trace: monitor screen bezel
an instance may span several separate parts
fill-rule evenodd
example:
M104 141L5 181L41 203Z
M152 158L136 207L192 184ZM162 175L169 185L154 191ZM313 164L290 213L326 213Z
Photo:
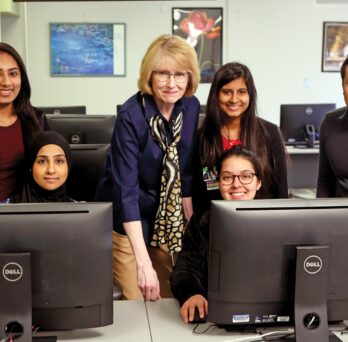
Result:
M208 320L219 325L257 325L263 323L272 325L285 322L255 322L256 316L268 315L284 317L289 315L291 322L294 306L294 292L295 252L296 246L311 245L329 245L330 249L330 258L336 262L337 267L330 266L329 273L328 287L330 295L327 302L328 316L330 321L348 319L348 275L342 278L339 266L342 262L337 255L343 241L348 241L348 231L345 227L348 217L348 199L314 199L310 200L298 199L278 199L276 200L229 201L212 201L208 282L209 283L208 298L209 303ZM272 283L257 300L252 296L267 282ZM331 241L333 234L342 234L340 240ZM343 289L337 278L347 284L347 290ZM238 311L241 316L233 322L232 318L234 314L238 316ZM281 246L283 232L287 240ZM248 301L242 298L248 292ZM348 250L344 254L348 260ZM270 242L274 237L274 243Z
M0 253L30 253L31 263L31 276L33 324L43 330L60 330L96 327L111 324L113 320L112 249L112 203L38 203L8 204L0 206L0 219L1 223L0 238Z
M67 140L69 144L110 144L116 120L116 115L90 115L68 114L64 115L46 114L48 122L49 129L55 131L63 136Z
M313 125L315 132L315 141L319 142L319 133L320 125L326 114L336 109L336 103L317 103L313 104L280 104L280 129L285 142L288 145L305 144L308 138L306 130L306 125Z

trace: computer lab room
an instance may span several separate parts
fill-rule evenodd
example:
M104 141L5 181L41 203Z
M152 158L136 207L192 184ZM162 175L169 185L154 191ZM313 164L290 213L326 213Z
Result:
M348 341L348 274L345 270L348 262L348 154L348 0L106 0L0 0L0 342L113 341L175 342L180 341Z

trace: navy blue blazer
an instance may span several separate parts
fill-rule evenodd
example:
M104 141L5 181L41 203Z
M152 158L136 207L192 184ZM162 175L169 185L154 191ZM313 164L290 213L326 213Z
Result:
M105 171L97 190L97 201L112 201L114 213L114 230L121 234L125 234L122 223L141 220L145 241L148 245L152 236L155 218L159 203L160 182L163 167L162 162L164 153L152 136L148 121L152 116L161 115L156 106L153 97L145 94L145 111L140 101L142 95L138 92L124 103L121 110L117 116L111 143L111 148L107 156ZM172 138L172 126L177 115L182 109L183 115L183 123L181 133L181 138L177 146L178 152L183 197L190 197L192 190L192 174L193 144L197 128L200 106L198 99L194 97L185 97L176 103L169 122L164 119L169 142Z

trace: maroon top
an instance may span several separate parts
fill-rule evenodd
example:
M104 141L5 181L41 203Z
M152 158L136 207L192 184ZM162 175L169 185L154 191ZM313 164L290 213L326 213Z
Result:
M22 175L23 170L22 170L25 151L20 120L18 118L12 125L5 127L0 126L0 200L6 199L8 197L21 185Z

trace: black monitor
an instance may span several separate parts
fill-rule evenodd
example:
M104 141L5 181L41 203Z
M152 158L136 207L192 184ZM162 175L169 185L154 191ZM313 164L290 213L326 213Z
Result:
M70 145L72 155L71 162L71 168L68 179L67 186L69 196L75 200L82 201L94 201L97 185L103 170L107 153L110 148L110 144L80 144L76 145Z
M279 200L230 201L212 201L210 251L209 261L208 320L222 326L252 326L288 324L295 320L296 334L303 336L303 331L309 335L297 341L324 341L314 334L328 334L327 322L348 319L348 275L346 271L348 263L348 199L319 199L305 200L285 199Z
M34 204L16 204L0 205L0 294L0 339L4 341L12 328L19 334L22 325L23 336L20 340L31 341L32 324L40 330L48 331L95 327L113 324L112 272L112 203L36 203Z
M44 107L40 107L36 107L44 112L42 113L49 114L86 114L86 106L60 106Z
M49 129L57 132L67 139L70 144L109 144L110 142L115 123L115 115L75 115L71 114L63 115L46 115L48 121Z
M280 107L280 129L284 138L285 143L288 145L307 145L310 135L313 134L313 138L316 143L318 143L319 137L319 131L320 125L326 113L330 112L336 108L336 104L332 103L323 103L321 104L282 104Z

